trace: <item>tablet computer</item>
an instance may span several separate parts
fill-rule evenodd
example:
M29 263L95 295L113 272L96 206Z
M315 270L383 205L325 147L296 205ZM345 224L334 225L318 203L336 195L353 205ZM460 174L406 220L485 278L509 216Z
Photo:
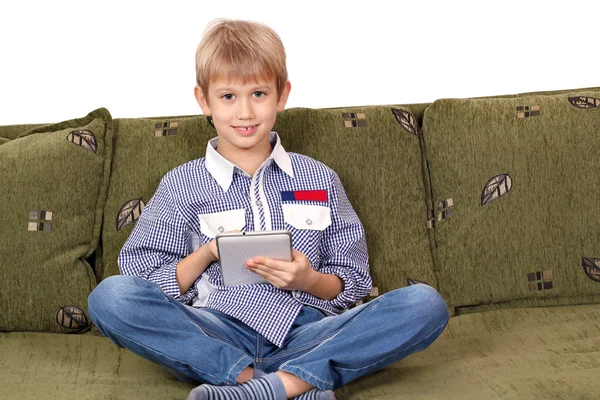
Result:
M291 233L287 231L268 231L234 232L221 233L216 236L216 242L221 269L223 282L225 286L244 285L262 283L269 283L259 275L247 269L245 265L246 260L259 256L263 256L279 260L292 261Z

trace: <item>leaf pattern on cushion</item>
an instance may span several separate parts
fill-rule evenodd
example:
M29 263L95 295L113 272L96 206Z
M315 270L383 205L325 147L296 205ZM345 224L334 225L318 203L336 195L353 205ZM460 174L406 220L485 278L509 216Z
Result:
M86 129L83 130L75 130L70 133L66 138L69 142L79 146L97 153L97 147L98 147L96 138L92 131Z
M145 204L142 199L136 199L126 202L121 208L117 216L116 226L118 230L126 226L131 224L139 219L139 217L145 206Z
M487 182L482 193L481 201L481 205L488 203L504 195L509 192L512 188L512 179L507 173L494 176Z

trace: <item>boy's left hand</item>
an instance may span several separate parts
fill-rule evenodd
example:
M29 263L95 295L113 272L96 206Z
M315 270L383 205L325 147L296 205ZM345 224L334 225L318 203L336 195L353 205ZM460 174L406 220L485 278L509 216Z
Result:
M292 248L292 261L290 262L264 257L256 257L246 261L246 267L261 276L274 286L280 289L308 291L315 284L319 277L319 273L312 268L306 256L302 253Z

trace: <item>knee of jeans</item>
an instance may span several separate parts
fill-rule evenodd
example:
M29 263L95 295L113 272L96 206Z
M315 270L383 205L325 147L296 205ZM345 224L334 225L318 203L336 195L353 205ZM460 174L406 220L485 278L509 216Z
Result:
M449 319L449 313L447 305L443 298L435 288L425 284L418 284L410 286L413 292L414 299L417 307L421 308L423 315L428 315L433 322L440 324Z
M398 299L398 303L404 306L408 305L416 315L427 317L431 323L438 325L449 319L449 312L445 301L435 288L425 284L416 284L392 291L383 295L386 297L396 296Z
M136 309L129 304L135 291L140 286L135 282L141 278L127 276L116 275L103 279L88 297L88 311L93 322L97 325L99 321L114 315L120 315L129 310Z

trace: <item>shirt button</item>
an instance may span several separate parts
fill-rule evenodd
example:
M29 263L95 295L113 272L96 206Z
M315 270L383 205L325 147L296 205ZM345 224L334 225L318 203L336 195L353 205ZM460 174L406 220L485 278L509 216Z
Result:
M301 294L300 291L296 290L294 291L293 292L293 296L297 299L299 299Z
M222 233L224 232L224 228L223 226L219 226L218 228L218 232Z
M308 218L307 220L306 218L306 224L308 225L312 225L312 220Z
M256 203L257 207L262 208L263 205L261 201L259 199Z

